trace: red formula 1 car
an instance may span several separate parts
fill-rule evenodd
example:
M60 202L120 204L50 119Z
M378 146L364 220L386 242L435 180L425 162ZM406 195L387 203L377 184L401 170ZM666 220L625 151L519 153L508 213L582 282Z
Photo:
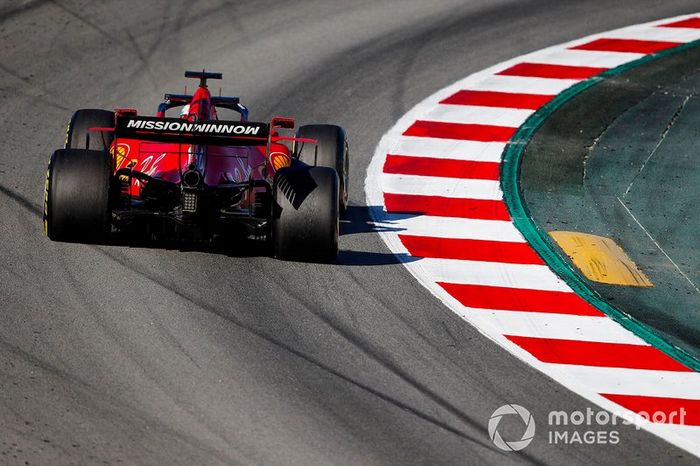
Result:
M221 79L221 73L187 71L185 77L199 79L200 83L193 95L166 94L154 117L139 116L134 109L100 110L77 110L68 127L65 148L55 151L50 160L46 182L44 224L45 232L52 240L97 242L116 232L139 232L154 238L205 241L232 236L267 241L278 258L329 261L337 256L339 212L347 208L348 148L343 128L334 125L318 124L299 127L295 136L287 135L294 127L294 119L274 117L270 123L248 122L248 109L235 97L212 96L207 87L207 79ZM240 120L218 120L217 110L238 112ZM179 118L166 117L166 111L176 107L182 109Z

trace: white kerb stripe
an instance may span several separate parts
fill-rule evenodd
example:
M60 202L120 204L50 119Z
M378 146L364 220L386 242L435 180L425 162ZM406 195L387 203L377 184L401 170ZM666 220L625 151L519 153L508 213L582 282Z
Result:
M622 30L612 31L605 34L605 38L619 38L652 41L657 41L678 42L685 43L700 39L700 29L675 28L671 27L644 26L640 27L626 28Z
M645 56L644 54L594 51L563 49L550 52L537 56L537 62L542 63L558 65L575 66L583 66L607 68L613 68L630 62Z
M398 136L390 147L390 153L411 156L421 156L437 158L494 162L500 162L505 143L472 141L404 136Z
M482 310L463 307L458 313L469 313L470 320L484 325L489 325L500 330L505 335L584 341L646 345L644 341L615 322L605 316L584 316L550 313Z
M504 221L443 217L419 215L415 216L402 216L384 213L381 221L374 223L383 230L394 231L399 234L405 234L415 236L424 236L440 238L470 239L521 243L526 242L522 235L510 221Z
M427 195L460 198L498 200L503 199L499 181L420 176L414 175L400 175L383 173L381 177L381 186L385 193Z
M435 106L424 114L424 119L434 121L454 123L492 125L515 128L520 127L535 110L531 110L478 106L456 105L441 104Z
M553 95L557 94L581 81L577 79L557 79L532 77L510 76L493 75L471 86L470 89L502 92Z
M435 259L425 258L414 262L406 263L405 267L417 269L418 273L436 282L444 282L460 284L468 284L541 290L571 292L571 290L566 283L561 280L545 265L530 265L448 259Z
M684 447L698 456L698 447L700 444L700 426L671 424L650 424L646 429L668 439L670 435L676 436L674 443L684 445Z
M585 366L568 366L561 369L572 379L577 380L593 387L599 393L633 395L690 399L700 399L700 373L617 368Z

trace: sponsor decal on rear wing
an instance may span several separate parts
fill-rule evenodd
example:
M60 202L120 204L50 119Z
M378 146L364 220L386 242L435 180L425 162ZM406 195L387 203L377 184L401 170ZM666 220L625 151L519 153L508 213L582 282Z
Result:
M156 140L167 140L187 142L197 142L227 145L262 145L266 144L269 134L269 124L257 122L217 121L193 122L186 120L171 118L143 117L125 115L117 117L116 128L116 136Z

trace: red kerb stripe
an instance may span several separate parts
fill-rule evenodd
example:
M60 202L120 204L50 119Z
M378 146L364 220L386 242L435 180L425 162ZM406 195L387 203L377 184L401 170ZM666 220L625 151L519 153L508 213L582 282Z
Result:
M605 367L615 367L637 369L693 372L692 370L671 358L659 350L652 346L615 343L608 343L513 336L505 336L541 361L549 363Z
M700 28L700 17L694 17L670 23L661 25L658 27L666 27L689 28Z
M531 63L520 63L498 73L500 75L564 79L584 79L598 74L606 70L606 68L547 64Z
M602 51L648 54L675 47L682 44L676 42L654 41L627 39L601 38L588 43L571 48L575 50Z
M412 256L432 258L454 259L519 264L533 264L542 265L545 264L528 243L503 242L484 240L466 239L444 238L406 235L399 234L399 238Z
M505 203L500 200L486 200L451 198L436 196L384 193L384 200L386 211L390 213L401 213L449 217L454 217L475 219L509 221L510 217Z
M700 400L632 395L608 394L600 394L604 397L630 410L639 414L643 417L652 422L670 424L700 426Z
M496 162L486 162L457 160L423 157L418 157L388 154L383 168L385 173L442 177L491 180L498 180L499 176L500 164Z
M484 309L547 313L564 314L586 316L604 316L605 314L598 310L574 293L554 291L546 291L499 287L493 286L444 283L437 283L462 304L468 307Z
M442 104L483 106L490 107L497 107L538 110L538 109L553 99L554 95L546 95L489 91L461 90L440 102Z
M430 121L418 120L411 125L403 134L407 136L412 136L447 139L468 140L487 142L507 142L515 132L516 128L490 125L436 122Z

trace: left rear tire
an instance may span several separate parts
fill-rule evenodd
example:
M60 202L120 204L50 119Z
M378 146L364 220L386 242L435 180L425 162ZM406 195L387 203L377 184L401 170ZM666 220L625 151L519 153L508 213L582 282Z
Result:
M114 133L106 132L90 131L89 128L108 127L113 127L115 123L115 116L114 112L100 109L82 109L75 112L70 121L67 131L65 148L72 149L109 150L114 137Z
M47 235L51 240L71 242L101 242L106 238L111 228L111 214L109 201L111 170L111 158L108 152L82 149L62 149L54 152L50 160L45 189L44 227Z

